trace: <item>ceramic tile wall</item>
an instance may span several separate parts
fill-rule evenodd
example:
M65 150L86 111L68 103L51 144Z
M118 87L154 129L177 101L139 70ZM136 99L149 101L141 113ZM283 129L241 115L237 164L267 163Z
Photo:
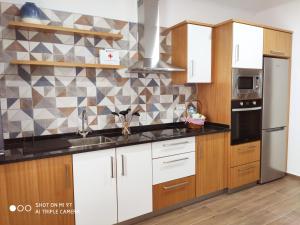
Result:
M117 71L96 69L24 66L15 66L8 64L12 59L61 61L70 62L99 63L99 49L104 48L112 48L120 50L121 65L129 66L138 60L137 43L137 24L129 22L52 10L48 9L42 9L42 20L43 24L55 25L100 31L121 32L125 37L120 41L109 41L104 39L74 35L18 30L6 28L10 20L19 20L19 10L21 6L10 3L0 2L0 88L1 110L3 119L4 135L5 139L12 138L72 132L77 131L80 121L79 116L83 109L87 109L89 126L93 129L106 129L120 126L118 119L111 115L111 111L118 111L131 107L133 111L139 109L142 117L133 119L132 126L173 122L179 120L183 112L182 107L186 101L190 101L194 98L195 86L180 86L172 85L170 75L158 74L132 74L126 73L126 69ZM170 63L170 34L161 38L161 53L164 60Z

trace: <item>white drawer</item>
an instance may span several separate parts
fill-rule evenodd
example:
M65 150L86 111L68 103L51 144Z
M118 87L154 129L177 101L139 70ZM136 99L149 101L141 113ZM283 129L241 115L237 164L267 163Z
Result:
M187 153L156 159L153 160L153 185L184 177L194 175L195 173L195 152L189 152L191 153Z
M185 153L187 152L191 152L195 151L195 137L187 137L189 138L184 138L168 140L166 141L156 142L152 143L152 158L166 157L167 156Z

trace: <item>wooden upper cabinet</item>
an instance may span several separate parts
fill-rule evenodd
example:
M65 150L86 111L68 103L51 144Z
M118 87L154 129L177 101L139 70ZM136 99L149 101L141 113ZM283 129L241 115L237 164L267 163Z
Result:
M185 24L180 26L173 28L172 31L172 65L186 69L186 71L182 72L174 72L172 75L173 83L177 84L194 83L211 83L211 63L212 41L212 27L201 26L192 24Z
M244 24L237 23L233 23L233 38L232 61L232 67L235 68L259 69L262 69L263 47L263 28L258 27Z
M292 34L287 32L273 30L271 29L264 29L264 55L271 56L287 58L291 57L292 36Z
M228 141L229 135L225 133L220 134L206 135L197 137L197 148L196 185L196 196L199 197L211 193L215 192L220 191L227 187L227 151L229 143Z
M70 156L65 156L63 157L59 157L16 163L8 164L0 166L0 171L1 187L0 191L1 199L0 203L1 215L0 221L1 225L34 225L32 224L47 225L59 224L62 225L74 225L74 215L70 214L60 215L46 215L41 212L40 214L36 213L36 204L41 203L62 203L64 204L69 203L73 205L68 208L54 208L57 209L74 209L73 194L72 161ZM24 206L29 205L33 208L28 212L9 212L9 205L22 205ZM2 201L2 196L6 196L6 200ZM46 209L50 209L49 205Z

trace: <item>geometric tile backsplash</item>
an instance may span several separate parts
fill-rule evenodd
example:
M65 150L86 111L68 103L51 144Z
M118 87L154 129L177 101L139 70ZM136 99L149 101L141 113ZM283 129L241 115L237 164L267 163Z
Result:
M8 64L12 59L27 60L40 60L91 63L99 63L99 50L105 48L113 48L119 50L122 65L129 66L136 62L138 58L137 31L137 24L125 21L46 9L41 9L44 24L54 25L109 32L120 33L125 37L118 41L112 41L99 38L53 33L48 33L11 29L7 28L8 21L19 20L19 10L21 6L16 4L1 2L0 7L1 12L0 23L0 86L1 113L5 139L31 136L35 136L73 132L77 131L80 120L79 116L83 109L87 110L89 127L95 130L120 127L118 119L111 115L111 111L118 111L130 107L133 111L139 109L141 116L132 121L131 126L174 122L179 120L183 113L182 107L186 102L194 99L196 90L193 85L185 86L172 84L171 75L161 74L141 74L127 73L126 69L118 70L109 70L78 68L44 67L30 66L15 66ZM164 61L170 62L171 39L169 34L161 37L161 56Z

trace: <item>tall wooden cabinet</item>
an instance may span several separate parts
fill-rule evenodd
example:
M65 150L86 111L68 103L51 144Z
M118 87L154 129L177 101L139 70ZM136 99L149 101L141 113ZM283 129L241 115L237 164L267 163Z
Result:
M198 197L202 196L222 190L227 188L227 158L229 143L229 137L228 133L222 133L218 134L206 135L197 137L197 149L196 156L197 154L196 177L196 196Z
M72 160L70 156L64 156L45 159L8 164L0 166L0 180L1 178L0 196L7 198L0 201L0 225L31 225L35 224L44 225L60 224L69 225L74 225L74 214L63 214L54 215L43 213L41 209L50 209L50 207L41 208L40 214L35 211L37 209L36 204L41 203L56 203L71 204L69 209L74 209L73 191ZM14 212L9 211L9 206L11 205L19 206L19 208ZM19 212L26 204L28 206L27 211Z
M292 32L269 27L265 27L240 21L231 20L215 26L213 30L212 75L212 84L198 84L198 99L201 103L199 107L202 113L206 115L209 121L231 125L231 107L232 73L233 68L248 68L262 69L263 56L272 56L276 57L289 58L291 54ZM236 188L249 183L257 181L260 175L260 145L256 143L249 143L245 146L229 146L228 156L228 184L230 189Z

